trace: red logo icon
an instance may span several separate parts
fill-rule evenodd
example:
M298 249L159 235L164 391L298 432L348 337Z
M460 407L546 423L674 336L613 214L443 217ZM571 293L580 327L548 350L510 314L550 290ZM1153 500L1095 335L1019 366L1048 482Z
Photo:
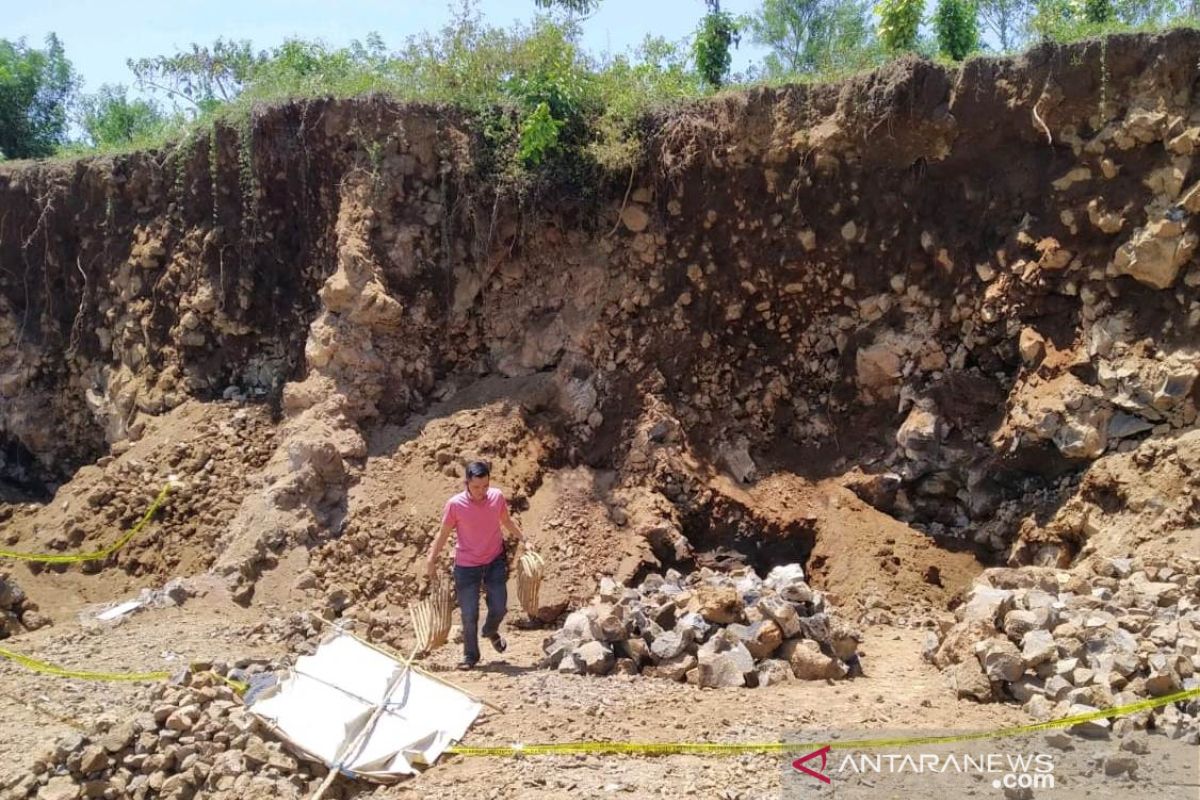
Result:
M828 754L832 746L826 745L826 746L793 761L792 765L795 770L799 771L818 779L828 784L831 783L831 779L825 775L821 771L817 771L809 767L804 763L819 756L821 761L820 769L824 770L826 766Z

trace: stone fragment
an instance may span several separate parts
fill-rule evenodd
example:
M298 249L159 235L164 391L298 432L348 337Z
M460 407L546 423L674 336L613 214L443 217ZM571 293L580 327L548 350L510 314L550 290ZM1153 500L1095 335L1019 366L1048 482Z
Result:
M822 653L818 643L811 640L789 640L779 649L779 657L788 660L796 679L807 680L840 679L849 674L845 664Z
M1166 289L1174 283L1181 267L1188 261L1200 238L1193 232L1185 228L1184 223L1168 218L1162 218L1150 222L1134 234L1129 241L1117 249L1109 266L1109 273L1116 276L1127 275L1144 284L1157 289Z
M674 658L684 652L692 643L692 634L687 628L677 628L674 630L666 631L655 637L650 646L650 652L653 659L657 662Z
M998 682L1019 680L1024 671L1024 664L1021 653L1013 643L1006 638L996 637L976 644L975 652L984 671L989 680Z
M726 628L746 647L756 661L767 658L777 649L783 640L781 629L777 624L770 620L765 620L748 625L732 624Z
M769 596L759 600L755 607L761 612L764 617L774 622L779 628L784 638L792 638L800 632L800 623L798 614L794 606L789 602L778 596Z
M992 695L991 685L977 660L971 659L949 666L944 673L946 679L958 698L975 700L981 702L985 702L991 699Z
M1022 648L1021 655L1025 663L1026 668L1031 669L1045 662L1055 659L1057 655L1057 645L1053 637L1047 630L1033 630L1026 633L1022 641Z
M645 230L648 225L650 220L649 216L643 207L635 203L630 203L625 206L620 215L621 221L628 230L635 233L639 233Z
M582 659L586 673L594 675L602 675L607 673L612 667L616 659L611 648L598 641L591 641L583 644L575 651L578 657Z
M792 680L794 676L790 663L780 659L766 659L759 664L757 670L759 687L766 687Z
M685 679L688 671L696 667L698 659L692 653L684 652L670 658L664 659L651 666L646 667L644 674L650 677L658 677L681 682Z
M736 622L742 618L743 606L742 600L735 589L730 586L701 585L694 594L695 610L702 616L705 621L723 625Z

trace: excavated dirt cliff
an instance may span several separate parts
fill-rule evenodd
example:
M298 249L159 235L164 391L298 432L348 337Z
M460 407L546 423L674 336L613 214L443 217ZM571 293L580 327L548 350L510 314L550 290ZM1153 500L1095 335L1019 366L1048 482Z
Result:
M496 194L487 140L455 109L398 105L384 98L309 101L256 110L251 121L133 156L0 167L0 547L51 552L97 549L135 521L171 474L182 483L150 532L102 564L12 574L54 626L27 636L55 636L83 606L181 576L265 615L302 607L357 620L374 639L400 645L408 634L405 613L441 506L469 458L489 458L522 523L553 565L539 616L548 623L592 597L603 574L631 584L653 571L803 563L814 585L864 625L931 625L988 565L1087 575L1104 558L1163 559L1198 524L1193 487L1200 313L1197 216L1200 212L1200 33L1180 31L1036 48L1018 59L974 59L957 70L909 59L839 84L737 92L648 121L647 159L634 173L583 193L561 185L528 203ZM958 720L962 704L951 690L935 714Z

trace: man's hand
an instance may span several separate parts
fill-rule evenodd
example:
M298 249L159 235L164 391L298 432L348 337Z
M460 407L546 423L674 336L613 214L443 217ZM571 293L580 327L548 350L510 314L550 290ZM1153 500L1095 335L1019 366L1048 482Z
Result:
M425 573L426 578L432 581L437 571L437 560L431 555L426 558Z

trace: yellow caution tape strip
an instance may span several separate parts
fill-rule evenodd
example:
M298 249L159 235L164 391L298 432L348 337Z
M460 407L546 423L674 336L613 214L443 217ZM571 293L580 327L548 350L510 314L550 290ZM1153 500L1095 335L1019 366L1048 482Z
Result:
M114 543L100 550L88 553L68 554L41 554L0 550L0 558L51 564L77 563L105 559L128 544L149 522L152 517L165 501L172 485L169 481L162 488L140 520Z
M0 647L0 658L6 658L32 671L50 676L93 681L116 682L154 682L170 679L174 673L167 671L143 672L105 672L72 670L61 667ZM246 684L229 678L211 670L205 671L215 676L239 693L245 692Z
M959 734L814 742L708 743L575 742L481 747L451 746L446 753L464 756L501 756L625 754L630 755L730 755L799 752L817 749L828 746L832 749L859 749L938 744L1015 736L1047 730L1069 727L1093 720L1123 716L1199 697L1200 689L1190 689L1121 706L1088 712L1059 719L986 731Z

